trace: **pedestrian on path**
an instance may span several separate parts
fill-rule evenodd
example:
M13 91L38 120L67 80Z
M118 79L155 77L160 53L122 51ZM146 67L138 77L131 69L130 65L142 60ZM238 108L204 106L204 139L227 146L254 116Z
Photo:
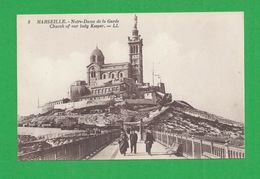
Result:
M136 154L136 150L138 137L137 134L136 134L134 129L133 128L130 134L130 142L131 154L133 151L133 149L135 154Z
M154 138L150 129L148 129L146 135L145 143L146 145L146 152L150 155L151 155L151 151L152 145L154 141Z
M125 156L126 154L127 148L129 148L128 139L129 141L129 139L125 131L122 129L121 132L119 140L119 145L120 153Z

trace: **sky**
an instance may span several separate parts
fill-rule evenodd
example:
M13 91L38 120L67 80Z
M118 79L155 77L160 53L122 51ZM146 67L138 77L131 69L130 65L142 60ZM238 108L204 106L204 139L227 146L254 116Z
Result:
M244 122L244 14L240 12L229 12L207 13L137 13L139 33L143 39L143 52L144 82L152 82L152 75L153 63L155 72L160 76L166 87L166 91L172 93L174 100L184 100L194 107L235 121ZM49 101L68 97L69 86L76 80L87 80L86 67L90 62L90 53L98 46L102 51L105 57L105 63L124 62L129 62L129 53L127 37L131 35L134 23L134 14L75 14L71 15L18 15L17 20L17 26L18 102L18 115L25 115L33 113L37 110L38 98L41 105ZM118 28L68 28L50 28L48 24L37 24L37 20L46 20L44 19L89 20L119 20ZM155 77L155 83L159 82L159 78Z

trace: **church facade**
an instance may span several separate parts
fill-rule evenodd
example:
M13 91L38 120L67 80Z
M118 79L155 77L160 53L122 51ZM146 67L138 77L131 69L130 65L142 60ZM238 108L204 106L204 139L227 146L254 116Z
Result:
M124 78L129 78L133 79L136 83L143 84L143 56L142 51L143 41L138 31L137 26L137 16L135 16L135 22L131 37L128 37L129 53L129 61L122 63L113 63L105 64L105 58L101 50L97 47L91 54L90 59L90 63L87 67L87 84L91 87L98 86L112 80L113 81L123 81Z
M105 63L105 57L102 51L97 47L93 51L90 56L90 62L88 66L86 66L86 81L79 80L74 82L70 87L70 99L67 98L47 103L41 108L43 112L49 111L53 109L77 109L84 108L90 106L96 105L97 101L99 105L103 105L103 102L111 101L112 100L117 101L121 101L125 99L147 99L151 100L155 102L155 91L165 93L165 89L163 83L158 84L158 86L152 86L148 83L143 83L143 40L139 34L137 27L138 20L136 15L134 19L135 21L131 36L128 37L129 57L128 61L120 63Z
M138 86L143 86L143 55L142 53L143 41L141 37L137 28L137 16L134 17L135 21L131 36L128 37L129 55L129 59L127 62L115 63L105 63L105 57L102 51L97 47L93 50L90 56L90 62L86 69L87 73L87 77L86 81L79 81L72 84L70 88L70 97L72 101L76 101L86 99L107 99L108 96L111 96L123 99L124 98L129 98L140 97L138 90Z

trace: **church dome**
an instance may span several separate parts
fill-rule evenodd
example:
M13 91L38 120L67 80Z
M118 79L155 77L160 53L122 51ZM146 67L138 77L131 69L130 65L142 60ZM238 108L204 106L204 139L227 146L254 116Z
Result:
M90 63L96 63L101 65L104 64L104 56L101 50L97 47L96 46L96 50L95 48L91 54L90 59Z
M96 49L95 48L91 54L91 56L99 56L104 57L104 56L101 50L99 49L98 48L97 46Z

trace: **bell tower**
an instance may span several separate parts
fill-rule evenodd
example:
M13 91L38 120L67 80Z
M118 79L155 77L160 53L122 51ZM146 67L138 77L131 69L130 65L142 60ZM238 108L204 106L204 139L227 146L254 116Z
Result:
M136 15L135 14L134 21L135 21L134 26L132 32L132 36L130 37L128 37L129 53L129 57L132 68L131 75L134 80L138 83L143 83L143 56L142 52L143 40L139 34L139 32L137 28L138 19Z

